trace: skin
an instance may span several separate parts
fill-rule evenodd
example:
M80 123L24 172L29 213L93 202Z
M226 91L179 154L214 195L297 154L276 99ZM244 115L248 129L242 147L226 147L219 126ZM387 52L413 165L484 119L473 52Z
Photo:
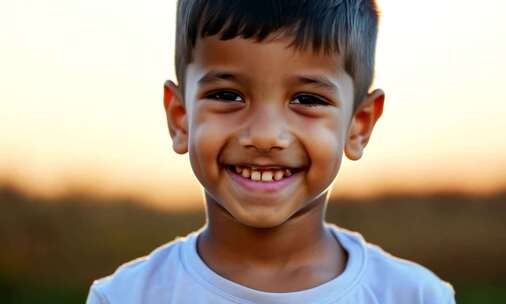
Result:
M174 151L181 154L188 153L194 173L204 188L208 224L197 242L198 253L209 267L222 276L247 287L270 292L292 292L317 286L338 276L346 267L347 253L324 225L324 214L331 186L339 170L344 153L349 159L358 160L369 140L374 126L381 115L384 101L384 91L374 90L353 110L353 79L344 71L342 59L337 55L316 54L310 50L298 50L288 47L290 40L283 38L275 38L262 42L240 38L223 41L213 36L198 40L193 55L193 61L187 66L184 91L171 81L165 83L164 104ZM276 191L267 191L246 189L232 179L225 166L240 164L272 165L302 169L288 186Z

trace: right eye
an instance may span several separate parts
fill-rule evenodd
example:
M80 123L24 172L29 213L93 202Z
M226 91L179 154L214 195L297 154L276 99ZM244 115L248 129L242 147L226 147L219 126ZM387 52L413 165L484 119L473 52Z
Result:
M214 92L207 95L206 96L207 99L212 99L225 102L244 102L244 101L240 95L234 92L230 91L217 91L219 92Z

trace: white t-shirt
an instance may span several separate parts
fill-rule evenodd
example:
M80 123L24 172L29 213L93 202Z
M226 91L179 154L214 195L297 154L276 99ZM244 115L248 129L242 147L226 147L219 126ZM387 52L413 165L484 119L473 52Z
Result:
M270 304L328 304L332 303L349 304L373 303L378 304L437 304L446 304L455 303L452 286L441 280L429 270L415 263L394 257L376 246L366 243L360 234L327 224L340 243L348 253L348 259L344 272L337 277L316 287L294 292L279 293L265 292L246 287L229 280L216 273L205 264L198 254L196 248L197 237L202 229L158 248L148 255L120 266L112 275L95 281L90 289L86 304L129 304L138 303L147 304L162 303L193 304L210 303L251 304L255 303Z

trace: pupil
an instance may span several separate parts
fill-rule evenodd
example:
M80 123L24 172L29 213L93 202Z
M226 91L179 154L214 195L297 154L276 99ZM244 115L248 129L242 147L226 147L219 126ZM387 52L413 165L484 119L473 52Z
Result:
M220 99L232 101L236 100L237 97L236 94L229 92L222 92L217 94L217 97Z

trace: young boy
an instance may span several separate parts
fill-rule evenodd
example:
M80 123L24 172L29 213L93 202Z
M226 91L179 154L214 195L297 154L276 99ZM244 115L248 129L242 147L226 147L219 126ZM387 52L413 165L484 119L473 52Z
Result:
M426 303L455 303L452 288L422 266L396 258L365 242L361 235L324 223L324 214L331 187L340 167L343 153L352 161L360 158L383 108L384 94L381 90L369 90L372 83L378 16L374 0L273 0L269 1L233 0L180 0L178 4L176 42L176 69L178 85L170 81L165 84L164 104L174 151L181 154L188 153L194 173L204 188L207 217L207 224L199 230L156 249L148 256L123 265L111 276L95 281L90 290L87 303L322 303Z

